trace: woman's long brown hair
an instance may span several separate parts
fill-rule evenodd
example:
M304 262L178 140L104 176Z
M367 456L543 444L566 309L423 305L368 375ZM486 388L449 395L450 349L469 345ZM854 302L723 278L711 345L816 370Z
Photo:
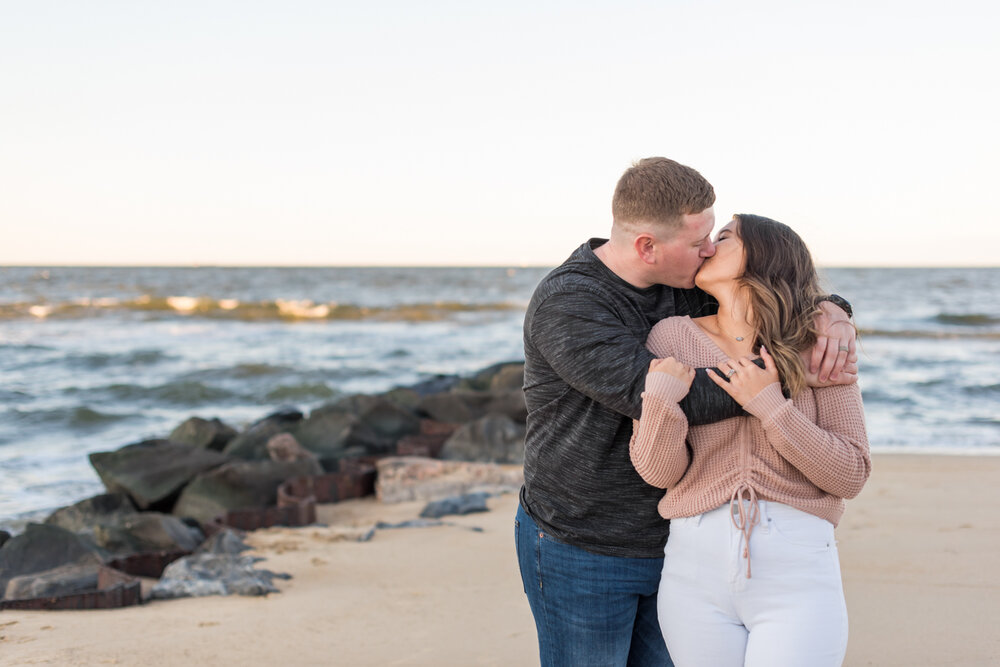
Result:
M743 244L745 256L745 269L738 282L748 293L752 312L750 323L758 334L753 347L756 353L763 344L773 358L784 387L792 397L806 386L804 362L799 354L815 345L817 337L815 318L820 311L817 306L821 292L817 273L810 252L800 237L787 225L765 217L748 214L734 215L738 223L737 232Z

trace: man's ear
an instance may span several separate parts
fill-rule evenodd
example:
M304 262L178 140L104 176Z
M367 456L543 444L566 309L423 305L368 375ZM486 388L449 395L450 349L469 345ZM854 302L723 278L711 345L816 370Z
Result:
M650 233L641 233L635 237L633 244L637 257L646 264L655 264L656 260L656 239Z

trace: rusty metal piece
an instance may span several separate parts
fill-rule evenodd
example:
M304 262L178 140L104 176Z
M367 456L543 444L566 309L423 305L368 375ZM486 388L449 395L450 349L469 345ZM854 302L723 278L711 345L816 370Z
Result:
M310 498L319 503L332 503L373 494L374 490L375 468L354 463L358 472L340 472L323 475L298 477L287 480L278 490L278 498L279 506L285 503L294 503L297 499Z
M420 422L420 434L405 436L397 442L397 454L401 456L422 456L432 458L438 458L445 442L457 429L459 425L422 418Z
M219 520L225 526L248 531L275 526L302 526L311 524L316 522L315 499L308 498L289 506L281 507L270 507L263 509L254 509L232 510L225 513Z
M323 475L295 477L288 480L279 486L277 493L277 506L263 509L251 509L231 510L203 527L210 536L226 526L246 531L278 525L289 526L299 526L308 525L316 522L316 504L337 502L345 499L374 494L375 466L365 460L344 460L340 464L342 471Z
M442 422L430 419L420 419L420 435L442 435L446 438L453 434L459 425L454 423Z
M438 458L445 442L448 436L425 434L420 434L402 437L397 443L396 453L400 456L417 456L433 458Z
M376 456L364 456L366 457L345 458L338 460L338 472L360 475L374 475L377 467L377 463L380 457Z
M376 473L374 458L342 459L338 465L341 471L323 475L295 477L285 481L277 490L277 506L260 509L247 509L231 510L202 526L208 537L227 527L247 531L279 525L286 526L301 526L316 523L316 503L331 503L351 498L374 494L374 484Z
M96 591L58 596L7 600L0 600L0 610L10 609L27 610L66 610L111 609L141 604L141 584L136 578L108 567L102 566L98 574L98 587Z
M277 494L277 507L293 507L301 503L306 500L316 503L317 499L312 492L311 486L299 480L311 480L313 477L296 477L288 480L278 487Z
M375 481L377 474L376 464L378 457L365 457L356 459L342 459L339 463L340 473L347 476L343 481L343 492L340 498L342 500L347 498L362 497L375 494Z
M166 566L178 559L191 553L190 551L180 550L176 551L144 552L110 560L107 565L111 568L130 575L140 577L159 578Z

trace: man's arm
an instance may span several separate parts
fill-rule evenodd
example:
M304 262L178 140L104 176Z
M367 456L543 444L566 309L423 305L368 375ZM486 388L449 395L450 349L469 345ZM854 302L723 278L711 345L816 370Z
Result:
M817 317L816 323L819 333L816 343L811 350L803 355L807 372L806 383L812 387L821 387L834 385L851 384L857 381L857 362L856 343L857 331L850 319L851 315L843 305L836 305L838 301L822 300L818 305L821 312ZM845 300L846 308L851 309Z
M641 414L642 393L649 364L654 357L640 338L641 334L630 329L609 304L600 303L600 296L583 290L551 294L532 314L529 329L530 340L557 374L569 385L594 400L632 419L638 419ZM708 423L743 414L742 408L719 388L713 385L703 370L698 370L691 391L681 405L691 424Z
M740 405L712 381L705 369L698 368L688 393L679 403L681 409L687 417L690 425L697 425L717 422L728 418L747 415Z

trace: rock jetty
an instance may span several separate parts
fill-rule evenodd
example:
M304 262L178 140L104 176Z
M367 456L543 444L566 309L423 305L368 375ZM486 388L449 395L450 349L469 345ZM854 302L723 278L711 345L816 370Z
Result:
M485 500L491 494L516 491L521 483L521 469L502 464L523 464L526 409L522 390L523 362L494 364L468 377L444 376L377 395L350 395L313 409L308 415L293 407L281 407L241 430L214 418L190 417L164 438L131 443L113 451L91 453L90 461L108 492L55 511L43 523L29 524L21 535L0 534L0 609L99 608L141 603L139 577L158 579L145 597L163 598L215 594L261 595L277 591L271 580L287 576L254 568L258 559L245 555L239 531L274 525L304 525L315 521L315 503L332 502L375 493L381 502L428 500L426 518L487 510Z

